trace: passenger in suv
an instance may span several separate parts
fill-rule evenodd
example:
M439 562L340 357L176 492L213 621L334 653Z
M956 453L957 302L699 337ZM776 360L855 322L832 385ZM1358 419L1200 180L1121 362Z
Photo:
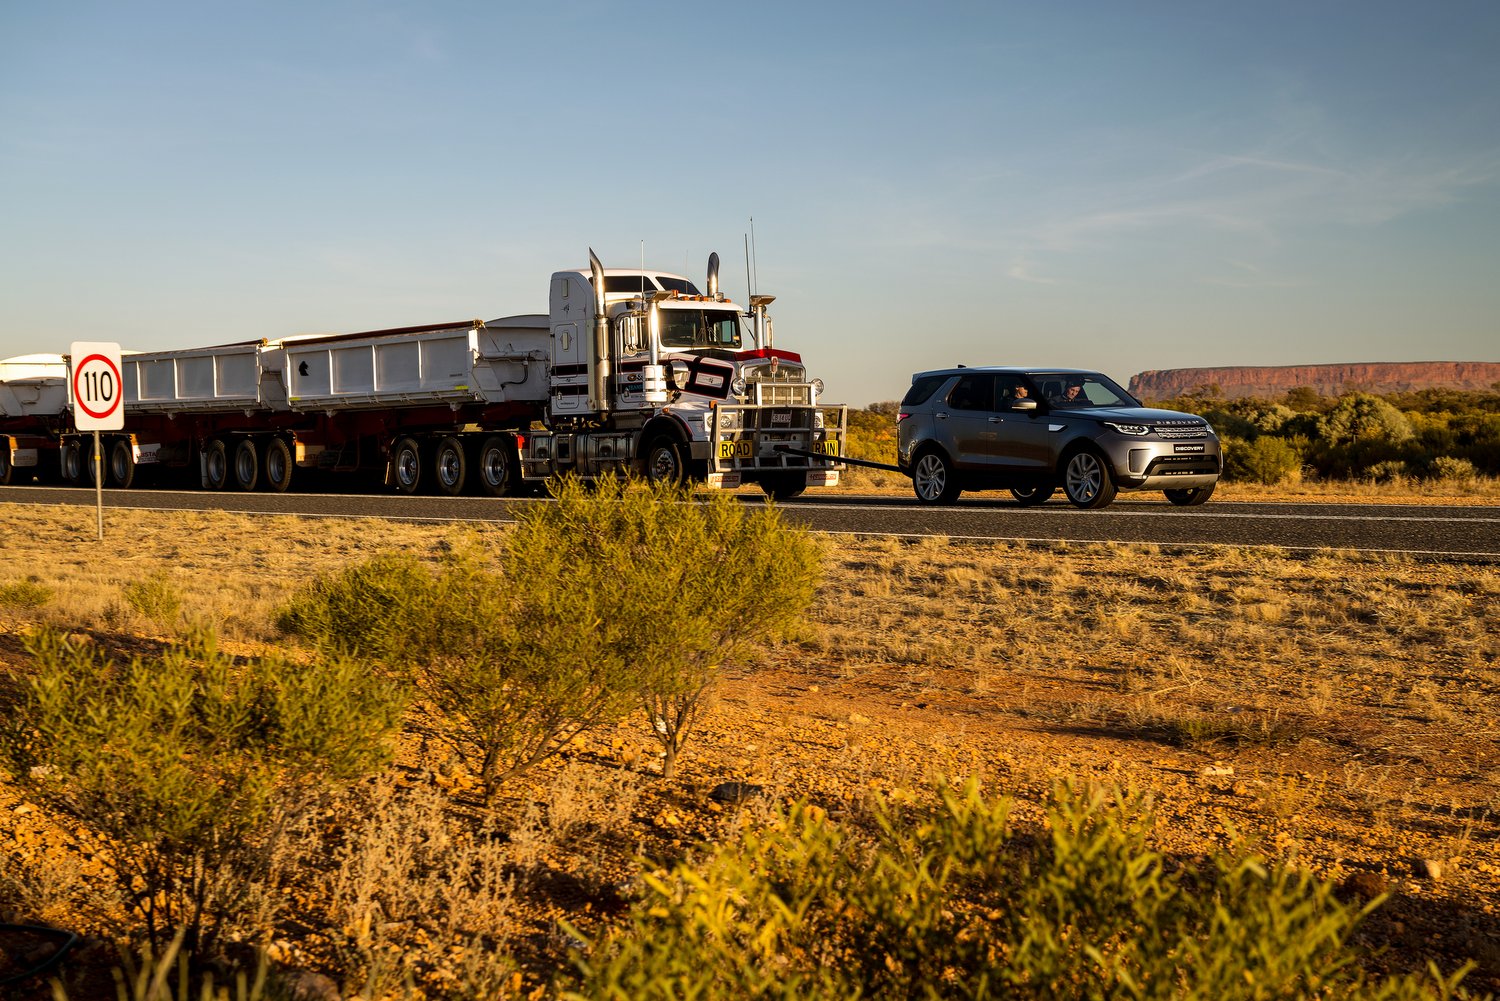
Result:
M1022 505L1042 504L1061 486L1070 502L1081 508L1101 508L1113 502L1118 490L1162 489L1172 505L1199 505L1210 498L1223 467L1220 443L1207 421L1192 414L1147 408L1103 374L1088 371L989 367L957 368L917 374L897 413L898 465L912 478L916 497L924 503L952 503L963 490L1008 489Z

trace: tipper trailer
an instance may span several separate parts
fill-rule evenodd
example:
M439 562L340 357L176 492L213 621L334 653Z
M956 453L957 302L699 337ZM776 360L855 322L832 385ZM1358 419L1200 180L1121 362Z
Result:
M768 295L753 295L746 310L719 292L717 254L710 257L706 293L682 276L650 270L605 269L590 251L590 268L553 273L548 312L342 335L312 335L170 351L123 353L125 428L101 439L107 485L129 488L154 469L192 469L206 489L288 490L301 469L383 472L386 483L407 494L430 488L453 496L474 488L497 496L517 492L565 473L587 478L631 472L661 481L697 480L718 488L757 482L770 496L785 499L838 481L845 438L846 407L821 403L822 381L809 378L798 354L775 347ZM15 358L0 368L0 483L33 468L76 485L92 480L92 438L73 431L65 358L36 356L38 368Z

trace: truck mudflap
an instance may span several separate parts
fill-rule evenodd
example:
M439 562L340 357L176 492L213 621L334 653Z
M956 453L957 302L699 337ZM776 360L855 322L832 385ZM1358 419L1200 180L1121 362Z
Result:
M798 471L805 474L807 486L833 486L839 482L847 430L847 406L841 405L781 406L727 403L713 405L707 485L728 488Z

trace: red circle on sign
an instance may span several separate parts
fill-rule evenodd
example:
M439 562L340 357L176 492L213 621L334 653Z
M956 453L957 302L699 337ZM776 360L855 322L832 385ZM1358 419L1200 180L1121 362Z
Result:
M102 419L111 415L119 408L123 395L123 382L119 371L110 358L100 354L93 354L84 358L74 371L73 378L73 394L75 404L89 416L95 419ZM96 360L104 363L113 374L117 390L110 405L101 411L95 411L84 402L79 389L78 381L87 366Z

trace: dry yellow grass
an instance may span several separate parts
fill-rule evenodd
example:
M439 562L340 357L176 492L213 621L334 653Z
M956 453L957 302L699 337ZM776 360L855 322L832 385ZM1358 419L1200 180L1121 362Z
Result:
M473 778L413 734L394 773L329 823L369 828L286 897L269 898L257 934L269 936L280 962L396 982L403 961L433 985L484 982L511 990L513 973L470 942L476 924L521 957L526 991L567 951L554 934L558 916L594 929L616 912L638 853L668 859L737 829L740 814L708 799L707 790L733 779L851 811L871 792L925 781L931 774L974 775L1028 807L1064 774L1137 785L1157 796L1162 846L1188 857L1240 836L1364 895L1373 886L1395 894L1367 931L1395 967L1476 959L1475 987L1496 989L1500 968L1500 574L1494 566L1225 548L1166 554L1151 546L983 544L838 538L826 545L825 578L807 635L723 687L719 705L687 751L681 781L661 783L640 721L589 736L486 820L473 804ZM110 514L108 545L94 543L92 509L0 506L0 586L33 578L54 596L40 608L0 607L0 671L24 663L19 634L39 621L86 632L125 653L172 636L176 623L156 621L131 604L130 585L157 578L182 595L184 615L208 620L242 653L282 642L269 623L288 593L311 576L393 548L435 557L450 544L450 528L399 523L211 514ZM0 891L12 891L11 916L118 934L118 902L98 893L97 846L83 829L24 811L13 790L0 783L0 844L17 845L0 862ZM287 865L311 866L323 843L315 832L289 850ZM443 872L475 873L474 893L443 896ZM424 831L422 859L401 855L400 832ZM371 916L382 893L381 914L429 909L431 920ZM1419 874L1429 860L1443 864L1441 879ZM480 524L481 538L506 530Z

